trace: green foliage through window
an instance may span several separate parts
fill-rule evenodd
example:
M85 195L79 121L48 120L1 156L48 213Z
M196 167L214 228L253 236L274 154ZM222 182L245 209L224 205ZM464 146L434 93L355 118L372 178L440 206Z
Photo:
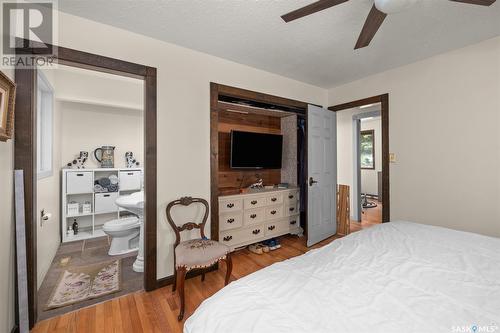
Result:
M366 131L361 131L360 136L360 160L362 169L375 169L375 163L374 140L374 130L364 130Z

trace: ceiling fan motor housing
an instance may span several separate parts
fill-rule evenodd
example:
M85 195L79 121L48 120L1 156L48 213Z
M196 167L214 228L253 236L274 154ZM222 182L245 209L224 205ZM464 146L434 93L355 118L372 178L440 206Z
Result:
M387 14L391 14L395 13L400 12L410 7L420 0L374 0L376 8L380 11Z

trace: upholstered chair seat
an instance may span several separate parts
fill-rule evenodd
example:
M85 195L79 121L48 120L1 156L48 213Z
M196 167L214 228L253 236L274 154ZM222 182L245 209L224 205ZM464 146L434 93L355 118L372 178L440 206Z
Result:
M182 242L175 248L176 264L176 268L183 267L187 270L198 268L207 268L212 266L220 260L226 259L227 255L230 251L229 247L216 241L205 239L195 239Z

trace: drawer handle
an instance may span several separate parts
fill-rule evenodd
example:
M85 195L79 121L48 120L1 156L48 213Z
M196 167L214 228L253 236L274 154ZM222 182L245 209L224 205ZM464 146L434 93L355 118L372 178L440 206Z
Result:
M250 218L255 219L257 216L257 214L252 214L251 213Z
M269 226L268 229L269 230L271 231L275 229L275 226L273 225L271 226Z
M273 215L274 215L278 212L276 210L272 210L270 213Z
M80 173L75 175L79 177L81 177L85 175L81 173Z
M289 195L288 197L289 199L293 199L294 197L294 195Z
M234 204L233 203L229 203L228 205L227 203L227 208L233 208L234 206Z
M253 205L257 204L257 200L252 200L254 201L251 201L252 206Z
M233 220L235 219L231 218L227 220L228 223L232 223L235 221Z
M273 202L277 201L277 198L273 197L274 198L271 198L272 203Z
M295 208L294 207L290 207L289 210L290 212L291 210L291 212L295 210Z
M105 195L102 196L104 197L110 197L110 195L109 194L105 194Z
M127 175L131 176L135 174L133 173L129 172L131 173L127 173Z
M231 240L232 238L232 236L225 236L223 239L223 241L227 241L226 242Z
M255 235L256 235L260 233L260 229L256 229L251 232Z
M297 222L298 221L294 220L289 222L291 223L289 224L293 225L297 223Z

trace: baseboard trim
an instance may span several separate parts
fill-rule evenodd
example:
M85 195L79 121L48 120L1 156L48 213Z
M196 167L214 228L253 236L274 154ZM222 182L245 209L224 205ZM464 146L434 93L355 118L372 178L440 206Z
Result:
M157 288L161 288L173 284L174 278L174 274L169 276L158 279L157 280ZM200 269L193 269L186 274L186 279L188 279L196 277L201 275L203 271ZM216 271L218 268L218 264L216 264L204 270L206 273Z

